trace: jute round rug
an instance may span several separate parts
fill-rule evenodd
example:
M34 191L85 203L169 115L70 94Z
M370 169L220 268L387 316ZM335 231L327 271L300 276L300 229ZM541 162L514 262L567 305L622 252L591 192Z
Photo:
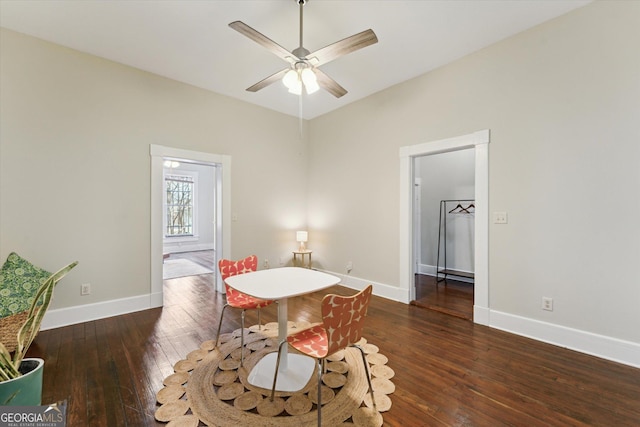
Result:
M273 402L269 398L271 390L250 385L246 378L251 369L266 354L277 351L277 322L264 324L260 330L257 324L245 330L244 367L240 367L240 329L220 337L221 344L215 350L213 341L207 341L174 365L174 373L163 379L164 386L156 395L159 406L155 413L156 420L168 423L166 427L203 425L224 427L251 426L312 426L317 424L317 371L303 389L295 393L277 392ZM359 344L364 349L372 378L375 402L375 409L371 398L360 351L352 347L339 352L327 359L326 372L322 378L322 415L323 425L331 426L348 425L379 427L383 425L382 412L388 411L391 406L390 394L395 391L395 386L390 380L394 375L394 371L386 365L388 361L387 357L379 353L378 348L363 338ZM288 322L289 333L309 327L309 322Z

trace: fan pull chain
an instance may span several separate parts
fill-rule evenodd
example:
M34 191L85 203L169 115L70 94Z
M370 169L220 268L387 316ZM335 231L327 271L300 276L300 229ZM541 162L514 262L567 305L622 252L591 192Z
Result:
M299 127L300 137L302 141L304 137L303 128L303 98L302 94L298 97L299 103L298 101L299 107L299 115L298 113L299 121Z

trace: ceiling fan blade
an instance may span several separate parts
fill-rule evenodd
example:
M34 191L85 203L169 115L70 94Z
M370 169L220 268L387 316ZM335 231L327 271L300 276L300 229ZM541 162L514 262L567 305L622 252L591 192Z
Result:
M342 56L378 42L377 37L371 28L327 46L320 49L307 55L307 59L315 66L323 65Z
M234 21L229 24L230 27L247 37L264 47L271 52L282 59L290 63L297 62L298 58L286 49L264 35L241 21Z
M314 71L316 75L318 85L333 95L337 98L343 97L348 91L341 86L334 80L325 73L319 69L315 68Z
M246 89L248 91L252 92L256 92L261 89L276 82L277 81L281 81L284 76L291 68L286 68L266 78Z

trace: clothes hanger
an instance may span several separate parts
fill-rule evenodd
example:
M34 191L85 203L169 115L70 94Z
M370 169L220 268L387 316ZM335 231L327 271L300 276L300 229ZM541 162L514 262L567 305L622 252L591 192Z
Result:
M459 203L458 203L456 207L449 211L449 213L473 213L468 210L470 209L475 209L475 207L474 203L469 204L466 208L464 207Z
M449 213L457 213L465 211L465 210L459 202L456 207L449 211ZM459 208L459 212L458 210Z

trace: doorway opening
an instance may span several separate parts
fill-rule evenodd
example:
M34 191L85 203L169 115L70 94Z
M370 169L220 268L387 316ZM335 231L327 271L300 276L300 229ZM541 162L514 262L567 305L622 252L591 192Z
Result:
M213 287L223 293L222 284L216 267L218 259L229 256L230 250L230 192L231 160L230 156L179 149L152 144L150 147L151 163L151 290L152 307L163 306L163 266L169 246L165 244L168 226L167 212L165 208L166 200L166 173L165 162L172 162L184 164L184 170L200 171L205 178L211 185L201 202L209 206L209 210L199 214L206 216L202 222L197 219L198 215L182 218L173 225L173 231L177 237L171 243L175 248L213 250L212 270L214 274ZM196 238L208 228L212 228L206 232L211 235L210 241L204 243ZM175 164L172 172L176 178L188 176L188 173L177 174ZM188 190L189 185L179 187ZM206 202L207 196L211 202ZM196 174L199 178L202 174Z
M475 153L473 149L465 149L412 158L415 181L414 190L414 214L415 298L410 303L417 306L441 312L469 320L473 319L475 211Z
M469 149L473 149L474 157L474 222L473 261L474 281L473 304L473 321L480 324L489 325L488 255L488 157L489 129L469 134L400 148L400 245L399 249L400 263L400 288L405 292L406 304L416 299L415 275L419 272L416 255L415 222L415 171L414 158Z
M216 213L217 203L216 191L217 185L217 165L212 163L202 163L187 159L164 157L163 165L163 281L183 277L214 273L216 262L215 252L216 246L217 217Z

